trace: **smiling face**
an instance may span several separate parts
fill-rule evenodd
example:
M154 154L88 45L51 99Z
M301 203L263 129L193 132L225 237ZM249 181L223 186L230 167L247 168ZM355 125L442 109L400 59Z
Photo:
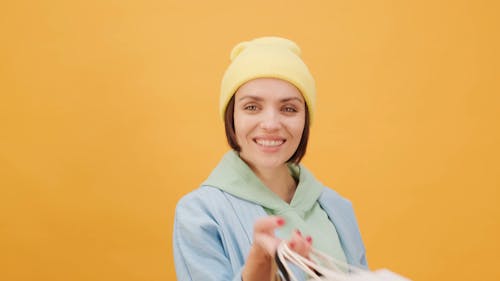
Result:
M258 78L242 85L235 94L234 105L234 126L237 143L240 147L240 157L254 168L262 169L277 168L286 163L292 157L299 146L306 122L306 107L305 102L299 90L292 84L283 80L271 78Z

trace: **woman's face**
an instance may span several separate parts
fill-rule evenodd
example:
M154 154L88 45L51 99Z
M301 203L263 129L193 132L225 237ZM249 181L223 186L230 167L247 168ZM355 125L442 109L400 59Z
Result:
M305 102L299 90L292 84L283 80L271 78L258 78L242 85L235 94L234 123L237 142L241 149L240 157L252 167L262 169L278 167L285 164L296 151L301 139L305 124Z

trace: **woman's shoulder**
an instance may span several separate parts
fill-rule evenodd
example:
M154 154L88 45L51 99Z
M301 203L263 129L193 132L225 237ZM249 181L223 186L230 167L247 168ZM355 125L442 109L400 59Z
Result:
M207 185L203 185L183 196L178 202L175 209L176 217L186 217L190 216L195 217L205 217L208 219L217 220L238 217L251 217L255 215L262 215L264 212L261 206L257 204L238 197L212 186Z
M344 200L348 201L348 199L338 193L338 192L331 188L326 186L323 186L323 188L321 196L326 196L326 197L338 200Z
M350 200L345 197L341 195L336 191L328 187L324 186L321 194L319 198L320 203L332 204L340 208L343 208L352 209L352 204Z
M183 196L180 200L181 201L189 200L206 198L206 196L214 197L221 196L223 191L218 188L206 185L202 185L196 189L191 191Z
M177 203L176 209L191 208L207 208L215 206L218 206L225 201L224 191L214 187L204 185L184 195Z

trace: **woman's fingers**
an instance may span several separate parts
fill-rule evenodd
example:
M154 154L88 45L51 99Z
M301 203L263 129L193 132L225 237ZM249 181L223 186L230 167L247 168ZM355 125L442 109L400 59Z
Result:
M254 223L254 245L263 250L264 250L267 255L273 257L279 244L280 239L276 238L274 234L275 229L284 225L285 223L284 219L280 217L276 216L270 216L266 217L260 218Z
M261 233L272 234L272 236L274 236L274 232L276 228L283 226L285 223L284 219L278 216L266 216L268 217L263 217L258 219L254 224L254 233Z
M307 258L309 258L309 254L311 250L312 244L312 239L309 235L304 237L300 231L296 230L292 235L288 243L288 246L294 251L303 256Z
M284 219L278 216L266 216L258 219L254 225L254 245L258 247L257 251L264 251L268 255L272 257L275 253L278 246L281 240L275 236L274 232L278 228L284 225L285 223ZM309 236L304 236L299 230L295 230L292 234L291 238L288 241L288 245L292 250L309 259L309 255L312 245L312 238Z

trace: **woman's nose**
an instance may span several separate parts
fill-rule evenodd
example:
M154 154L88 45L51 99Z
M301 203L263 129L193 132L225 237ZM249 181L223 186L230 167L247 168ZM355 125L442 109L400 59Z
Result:
M267 130L275 130L279 129L281 124L279 112L276 112L276 110L267 110L263 112L262 117L260 124L260 128Z

